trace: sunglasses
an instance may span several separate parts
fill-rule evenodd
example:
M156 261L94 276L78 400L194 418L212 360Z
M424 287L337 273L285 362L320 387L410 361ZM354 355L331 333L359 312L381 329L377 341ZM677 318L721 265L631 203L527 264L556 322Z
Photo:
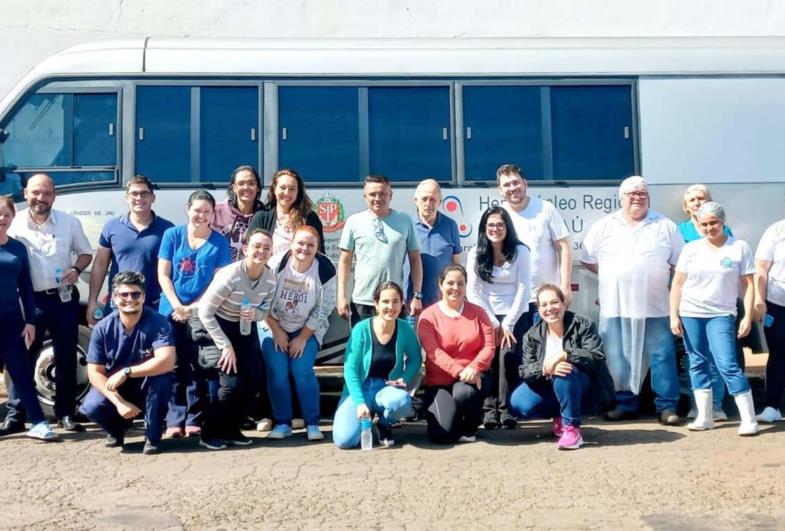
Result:
M375 231L375 237L381 242L386 244L388 241L387 236L384 229L384 226L380 218L374 218L373 224Z
M141 291L132 291L130 292L116 292L116 296L123 300L131 299L135 301L139 300L143 292Z

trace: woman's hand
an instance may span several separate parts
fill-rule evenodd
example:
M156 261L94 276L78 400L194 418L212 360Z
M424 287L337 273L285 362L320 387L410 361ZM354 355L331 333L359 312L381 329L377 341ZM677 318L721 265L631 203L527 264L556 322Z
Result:
M751 316L745 316L740 322L737 337L740 339L745 337L750 334L752 322Z
M172 320L183 323L188 322L191 314L190 306L179 304L173 306Z
M303 353L307 340L301 334L288 341L288 349L289 357L295 359L300 358Z
M282 329L278 326L272 325L271 329L274 345L277 350L284 353L289 352L289 337L287 333Z
M246 309L241 309L240 314L241 319L243 319L247 321L252 322L255 320L256 314L256 309L253 307Z
M480 373L474 368L470 366L466 366L458 375L459 381L472 385L474 385L480 389L481 382Z
M26 324L23 329L22 335L24 342L26 348L29 349L34 341L35 340L36 330L35 326L32 324Z
M387 385L400 388L405 388L408 386L403 378L399 378L395 380L387 380L384 385Z
M565 377L571 373L573 368L572 364L566 361L561 361L557 363L553 370L553 375L560 377Z
M362 404L358 406L357 407L357 418L361 420L365 418L371 418L371 414L370 410L366 404Z
M671 331L675 336L682 337L683 335L683 329L680 320L677 316L670 316L670 327Z
M753 317L755 321L763 323L767 312L767 306L765 301L759 301L754 302L753 311Z
M237 373L237 362L235 353L232 347L231 346L221 349L221 356L217 363L217 368L226 374Z
M543 374L546 376L551 376L554 374L555 368L558 364L562 362L566 362L568 358L566 351L562 351L559 355L546 360L543 364Z

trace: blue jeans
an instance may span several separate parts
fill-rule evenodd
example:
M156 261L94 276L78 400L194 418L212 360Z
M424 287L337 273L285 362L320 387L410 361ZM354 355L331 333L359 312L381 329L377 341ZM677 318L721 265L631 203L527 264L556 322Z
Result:
M161 440L164 420L172 385L172 373L167 373L138 379L129 379L121 385L118 391L122 397L135 405L143 411L145 423L145 436L151 443L156 444ZM131 426L132 420L121 417L113 403L96 389L92 387L83 401L80 409L83 414L98 425L107 433L115 437L121 438L125 430Z
M293 415L292 398L290 383L290 374L293 376L297 395L306 425L318 425L320 418L319 402L320 392L318 381L314 371L314 364L320 346L314 336L310 337L306 343L303 353L299 358L292 358L286 353L276 349L274 343L271 331L267 330L260 330L261 348L267 372L267 381L268 391L273 413L276 423L281 424L291 425ZM298 335L300 331L287 334L290 340Z
M710 373L713 403L713 410L721 410L723 401L725 394L725 384L712 357L708 361L708 367ZM689 353L684 359L685 361L684 367L687 372L687 376L689 377L691 364Z
M679 385L675 354L675 346L667 317L645 318L645 330L642 356L649 356L651 375L651 385L655 395L655 407L657 412L676 409L679 397ZM617 386L622 382L629 380L631 368L630 361L623 351L622 331L624 318L608 318L603 338L609 367ZM616 388L617 407L625 411L638 411L638 394L628 389L619 390ZM646 376L642 374L641 381Z
M205 373L198 367L196 351L190 336L190 329L189 324L175 321L170 316L169 320L176 349L176 363L166 419L167 427L202 426L203 414L209 400L208 382Z
M690 376L693 390L700 389L708 389L712 386L709 362L713 358L730 394L736 396L749 391L750 386L736 358L736 335L735 318L730 315L706 318L681 317L684 333L685 346L690 358Z
M383 379L369 378L362 385L363 396L366 404L372 413L378 415L380 424L390 425L396 422L407 414L411 407L411 397L405 389L386 385ZM354 400L345 391L334 417L333 426L333 439L335 444L342 449L354 448L360 444L361 428L357 413L357 406Z
M12 385L9 389L9 403L11 402L12 390L17 399L16 403L17 409L9 409L7 421L24 423L24 417L19 410L19 405L23 409L30 421L34 424L44 421L45 417L40 405L31 367L31 357L26 349L21 336L25 325L21 312L17 309L13 313L0 315L0 335L3 339L3 346L0 350L0 358L5 366L5 372L10 376Z
M532 418L548 418L561 416L564 424L576 427L580 426L581 408L583 398L589 387L589 375L575 367L572 372L565 377L555 377L551 380L542 380L530 383L524 382L511 394L510 405L518 416Z

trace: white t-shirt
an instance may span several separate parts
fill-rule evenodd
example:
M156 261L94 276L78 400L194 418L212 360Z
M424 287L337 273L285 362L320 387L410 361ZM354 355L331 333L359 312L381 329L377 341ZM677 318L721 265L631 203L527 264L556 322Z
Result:
M561 215L550 202L537 197L529 197L529 202L526 208L519 212L515 210L506 202L501 205L507 210L511 217L519 240L530 248L531 262L532 287L530 301L535 301L537 287L545 283L560 285L560 272L557 251L554 242L569 237L570 233Z
M607 318L615 317L636 318L668 317L669 313L669 294L670 266L676 264L684 243L675 222L650 209L645 218L633 226L627 224L620 210L601 219L590 227L583 241L581 262L598 264L600 316Z
M554 337L549 332L546 336L545 355L543 362L543 367L551 359L559 356L563 351L563 337Z
M492 282L485 282L476 272L476 245L467 255L467 299L471 302L478 305L484 309L494 327L500 326L495 315L504 315L504 319L501 324L505 330L512 331L519 318L528 310L528 304L530 293L529 283L531 279L529 252L525 246L519 245L516 249L516 256L511 262L507 262L501 266L494 266L492 272Z
M753 255L750 246L744 241L730 236L724 245L718 249L711 247L705 238L691 242L684 247L675 270L685 274L686 278L682 291L679 312L680 316L705 318L727 315L736 315L736 302L739 290L739 276L754 274Z
M273 237L272 239L273 243L272 254L274 255L281 254L290 249L293 236L293 232L285 226L276 225L273 232Z
M770 261L771 265L768 276L766 300L781 306L785 306L785 220L781 220L768 227L761 238L754 259Z
M277 287L271 311L272 315L277 318L282 329L290 333L295 332L303 328L308 320L310 313L316 302L316 291L319 284L319 276L318 263L315 259L310 268L302 273L295 271L290 261L277 276ZM275 265L280 262L280 257Z

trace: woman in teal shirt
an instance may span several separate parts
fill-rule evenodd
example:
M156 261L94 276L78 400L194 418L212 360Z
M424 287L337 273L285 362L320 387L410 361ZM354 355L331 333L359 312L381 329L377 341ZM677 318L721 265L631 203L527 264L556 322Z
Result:
M393 282L385 282L377 286L374 295L375 316L358 323L353 329L347 346L344 363L345 389L334 418L333 439L338 447L344 449L356 447L360 441L362 419L378 417L377 427L379 443L385 447L394 444L391 426L410 411L411 397L407 390L415 381L421 368L422 358L420 346L413 329L404 319L398 319L404 299L401 287Z

